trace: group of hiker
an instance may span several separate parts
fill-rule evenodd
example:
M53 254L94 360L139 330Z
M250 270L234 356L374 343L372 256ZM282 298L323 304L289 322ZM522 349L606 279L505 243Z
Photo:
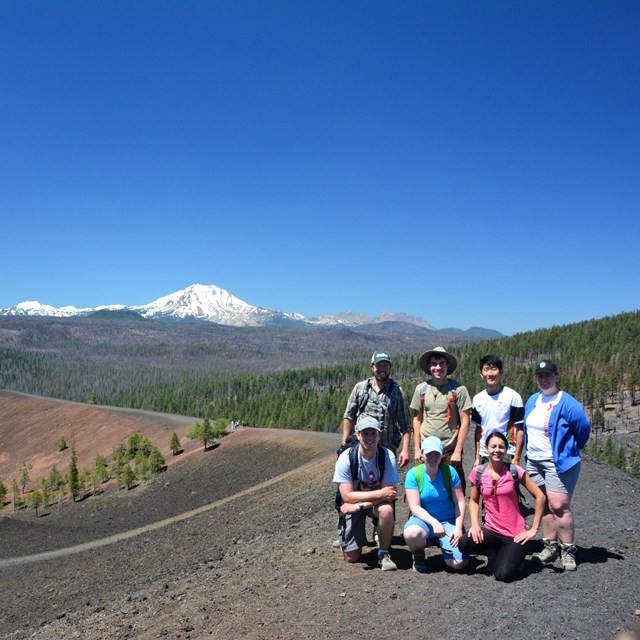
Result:
M367 544L366 521L373 520L378 563L383 571L398 569L390 553L396 518L398 471L410 465L412 440L415 465L406 472L403 491L411 514L404 528L404 539L413 556L413 570L424 574L428 569L424 548L437 541L446 567L456 571L468 566L470 555L486 555L494 578L503 581L513 580L522 569L529 541L535 537L542 524L543 550L532 557L545 564L560 559L564 570L576 570L573 515L570 506L582 464L579 451L586 445L591 429L582 405L560 388L558 367L550 359L537 363L534 374L539 390L524 404L520 395L502 382L503 364L499 357L490 354L480 359L479 372L486 388L471 398L466 387L450 377L458 366L456 358L440 346L422 354L418 363L429 379L417 385L409 405L400 386L391 378L392 360L388 351L376 351L371 359L372 376L356 384L349 397L342 424L342 444L338 452L333 479L338 486L336 505L339 511L337 544L347 562L357 562ZM463 448L472 424L474 428L475 455L473 467L466 478L463 466ZM520 501L522 486L536 502L531 525L528 529ZM470 484L468 509L470 522L468 531L463 527L467 508L465 495L467 479Z

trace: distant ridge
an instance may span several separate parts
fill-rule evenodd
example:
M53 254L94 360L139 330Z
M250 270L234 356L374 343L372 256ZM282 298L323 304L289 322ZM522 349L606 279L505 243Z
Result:
M142 321L147 320L138 313L129 309L101 309L87 315L91 318L106 319L138 320Z
M477 337L501 337L501 333L493 330L474 327L465 331L458 329L437 330L425 319L403 313L382 312L377 318L353 311L308 318L298 313L288 313L269 308L254 306L238 298L217 285L194 284L188 287L146 304L130 306L120 305L104 305L94 308L79 308L68 306L58 308L35 301L24 301L12 307L0 309L0 316L34 316L67 318L76 317L126 318L130 319L141 318L166 322L200 322L239 327L273 327L292 328L337 327L353 328L376 325L400 326L451 335L456 334Z
M438 331L452 335L458 334L466 336L485 338L495 338L504 336L501 333L495 330L478 327L472 327L464 331L456 328L445 328Z

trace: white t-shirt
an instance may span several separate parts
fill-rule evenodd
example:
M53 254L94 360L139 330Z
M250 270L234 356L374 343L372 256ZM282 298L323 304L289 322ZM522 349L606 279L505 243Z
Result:
M540 394L536 401L535 407L528 416L526 424L527 432L527 458L533 460L553 460L553 454L548 432L548 425L553 407L558 404L562 396L562 391L558 391L557 393L551 396L547 396Z
M516 429L521 428L524 418L524 406L521 396L511 388L504 386L494 395L489 394L486 389L474 396L472 407L472 422L481 427L482 433L480 440L480 456L488 457L486 446L486 438L489 433L496 431L502 432L507 438L509 442L507 453L511 456L515 455Z
M363 458L358 450L359 461L358 468L358 481L354 482L352 478L351 473L348 449L341 453L335 464L333 482L340 484L347 483L352 483L355 490L362 490L364 491L378 489L383 485L395 485L398 481L398 475L396 467L396 460L394 455L390 450L385 448L384 450L386 457L384 473L384 477L380 478L376 454L370 461Z

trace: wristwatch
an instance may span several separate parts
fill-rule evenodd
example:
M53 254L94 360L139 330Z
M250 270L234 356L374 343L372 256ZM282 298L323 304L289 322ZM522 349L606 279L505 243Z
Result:
M357 504L359 508L359 510L363 510L365 505L365 503L361 501L362 502L358 502Z

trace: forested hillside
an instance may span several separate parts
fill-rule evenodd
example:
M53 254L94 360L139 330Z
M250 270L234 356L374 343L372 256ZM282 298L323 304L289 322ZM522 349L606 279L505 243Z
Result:
M205 331L184 327L168 329L155 323L89 322L84 323L40 322L37 331L19 335L20 323L0 328L0 387L53 397L189 415L240 420L250 425L323 430L336 429L353 382L370 374L367 362L374 348L389 348L394 356L394 377L401 383L408 397L423 376L418 364L420 352L438 345L441 338L428 331L404 345L397 335L389 334L389 345L346 330L334 330L324 333L242 330L221 327ZM584 402L596 425L601 420L606 405L623 404L623 390L632 403L637 403L640 367L640 311L475 343L446 344L460 360L455 376L473 393L480 389L477 361L487 352L497 353L505 362L505 380L525 398L536 390L532 368L539 358L551 357L560 365L562 387ZM339 363L300 368L300 362Z
M633 404L637 402L640 361L640 313L636 312L493 340L454 346L453 350L460 361L455 376L474 393L482 388L477 368L480 358L488 352L499 354L505 364L505 376L509 385L517 389L525 399L537 389L533 374L534 364L543 357L553 358L560 366L562 387L581 400L598 424L602 418L606 405L623 403L623 391L627 390ZM198 382L189 387L163 383L137 389L118 398L118 402L138 407L150 402L154 410L168 411L183 410L196 415L205 410L211 418L225 417L241 419L251 425L319 429L336 429L353 382L370 374L366 361L368 354L363 354L363 363L291 371L269 375L242 375ZM400 382L409 398L415 387L424 377L418 365L419 353L400 354L394 358L394 377Z
M395 353L412 353L420 351L426 344L461 344L475 337L468 335L448 335L406 323L384 323L352 329L331 327L302 330L298 329L230 327L205 323L164 323L153 321L95 317L79 318L0 317L0 388L69 400L104 404L129 403L128 397L136 397L136 405L170 406L173 412L190 412L192 406L204 407L208 401L194 405L192 387L198 383L221 383L224 388L229 380L238 376L271 375L282 372L347 363L359 363L381 345ZM157 387L164 398L157 399Z

